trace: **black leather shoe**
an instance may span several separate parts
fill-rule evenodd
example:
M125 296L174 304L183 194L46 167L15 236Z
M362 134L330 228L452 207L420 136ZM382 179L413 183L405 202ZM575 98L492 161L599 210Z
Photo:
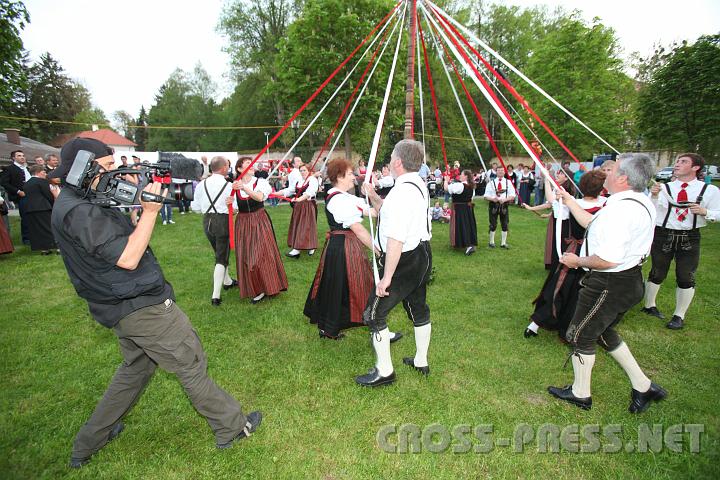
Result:
M288 252L286 255L287 257L295 259L299 259L300 257L300 253L293 255Z
M650 387L647 392L642 393L632 389L631 394L631 402L629 406L629 413L641 413L648 409L651 401L658 401L662 400L667 396L667 392L657 384L651 383Z
M212 298L211 300L211 304L214 306L220 306L222 302L220 298Z
M500 248L504 249L509 250L510 248L508 244L502 244Z
M489 243L488 246L489 248L493 248L493 249L497 246L493 243Z
M590 410L592 405L592 401L591 397L583 398L579 398L574 395L572 391L572 387L573 386L569 385L562 388L558 387L548 387L548 392L553 396L560 399L577 406L585 410Z
M473 254L476 250L474 246L470 246L466 249L465 254L467 256L469 256Z
M82 467L90 462L91 458L98 450L91 455L86 457L80 458L71 457L68 467L77 469ZM112 429L108 435L108 443L112 441L119 436L124 429L124 425L122 422L118 422Z
M524 335L525 338L529 338L538 336L538 333L528 328L526 328L523 335Z
M238 282L236 279L232 279L232 283L228 285L223 285L223 289L226 290L228 290L238 286Z
M266 298L267 298L267 295L264 295L258 299L253 298L252 300L251 298L251 304L255 305L256 304L260 303L262 301Z
M666 317L657 309L656 305L651 307L642 307L641 312L646 314L652 316L656 317L660 319L664 319Z
M398 341L402 338L403 338L403 334L400 332L394 332L394 337L393 335L390 339L390 343L394 343Z
M395 382L396 376L394 371L388 376L384 377L379 374L377 368L373 367L367 374L358 376L355 379L356 383L362 386L371 387L377 387L391 384Z
M670 322L667 323L666 326L669 329L678 330L683 328L683 318L680 317L676 315L673 315Z
M403 363L413 368L417 371L421 373L425 376L429 376L430 372L429 366L419 367L415 366L413 357L404 357L403 359Z
M341 332L339 332L337 336L333 336L326 333L323 330L319 330L319 337L324 339L339 340L345 338L345 334Z
M226 449L231 447L235 442L246 438L252 434L258 427L262 421L262 413L259 411L254 411L249 413L246 417L246 424L245 428L238 433L233 439L228 442L222 444L218 443L217 446L218 449Z

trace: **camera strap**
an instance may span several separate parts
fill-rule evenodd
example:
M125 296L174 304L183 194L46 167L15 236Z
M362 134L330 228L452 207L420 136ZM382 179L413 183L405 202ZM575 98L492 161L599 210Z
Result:
M206 210L205 214L210 213L211 208L216 214L220 212L218 212L215 206L215 204L222 194L226 188L228 184L226 181L222 187L213 200L211 200L210 194L207 185L207 181L203 182L205 192L207 197L210 202L210 207Z

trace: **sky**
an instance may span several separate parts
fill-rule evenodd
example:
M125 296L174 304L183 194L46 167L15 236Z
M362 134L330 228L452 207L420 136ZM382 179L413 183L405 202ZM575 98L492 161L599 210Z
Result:
M177 67L190 72L199 61L218 85L217 97L222 98L231 93L229 56L221 50L226 44L224 37L217 32L217 25L225 2L218 0L115 0L24 0L32 21L22 33L23 44L34 60L47 50L65 69L67 74L87 87L95 105L103 110L109 119L116 110L124 110L136 117L142 104L149 109L159 88ZM654 44L663 44L686 39L692 41L701 35L720 32L720 0L651 1L623 0L584 1L574 0L501 0L494 2L523 6L543 4L552 8L560 6L568 10L580 9L587 20L598 16L604 25L614 28L626 55L636 50L645 56L652 53Z

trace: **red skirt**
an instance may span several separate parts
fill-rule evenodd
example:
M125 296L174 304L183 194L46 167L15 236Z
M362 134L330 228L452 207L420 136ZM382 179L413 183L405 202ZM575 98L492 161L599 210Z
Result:
M312 250L317 249L318 244L317 239L317 206L315 200L306 200L308 201L296 202L293 205L293 211L291 217L287 241L289 247L299 250Z
M266 210L262 208L254 212L248 213L238 213L235 220L235 249L240 298L252 298L262 293L271 296L288 289L288 282L275 238L273 227Z
M6 228L5 222L3 216L0 216L0 254L13 253L14 249L10 236Z
M306 303L305 313L314 323L318 323L321 329L326 330L323 319L336 325L329 330L340 330L349 326L347 319L351 324L362 325L362 315L374 285L370 263L362 243L351 230L339 230L326 233L326 240L317 270ZM323 284L332 288L345 284L348 292L325 292L320 289ZM347 297L349 318L337 318L343 316L342 299ZM343 258L336 258L338 253L344 253ZM344 278L331 278L338 275L344 275Z

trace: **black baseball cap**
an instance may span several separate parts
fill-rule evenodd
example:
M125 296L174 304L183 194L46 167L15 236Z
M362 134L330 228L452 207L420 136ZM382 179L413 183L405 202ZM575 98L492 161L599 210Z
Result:
M102 142L97 139L76 137L64 144L60 152L61 162L59 166L47 177L52 178L59 178L63 179L68 175L78 152L82 150L88 151L94 154L95 158L99 158L114 154L114 150Z

